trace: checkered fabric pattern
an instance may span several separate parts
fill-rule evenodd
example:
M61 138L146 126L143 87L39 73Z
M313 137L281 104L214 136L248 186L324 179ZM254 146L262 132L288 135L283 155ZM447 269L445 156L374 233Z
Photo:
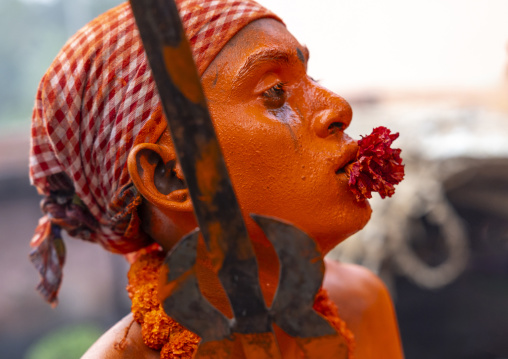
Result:
M43 77L38 88L32 122L32 135L29 168L31 181L45 197L42 208L44 215L40 220L31 243L33 248L30 257L42 278L37 289L49 303L56 306L65 258L65 248L60 235L61 229L65 229L69 235L100 244L108 250L119 253L129 253L150 244L150 239L142 232L136 210L142 199L130 180L126 164L128 154L133 145L141 141L156 142L166 127L162 115L160 102L129 3L124 3L98 17L83 28L67 42ZM191 47L199 74L203 73L225 44L243 27L256 19L269 17L279 20L275 15L251 0L176 0Z
M48 195L47 177L63 172L72 180L75 192L99 224L96 239L108 249L122 252L123 248L115 248L115 243L123 234L111 229L109 205L123 186L130 181L126 165L127 156L139 131L160 103L129 4L124 3L92 21L68 41L42 79L37 94L32 125L32 139L30 159L30 175L32 183L43 193ZM247 0L184 0L177 3L199 72L203 72L229 39L249 22L262 17L277 17L253 1Z

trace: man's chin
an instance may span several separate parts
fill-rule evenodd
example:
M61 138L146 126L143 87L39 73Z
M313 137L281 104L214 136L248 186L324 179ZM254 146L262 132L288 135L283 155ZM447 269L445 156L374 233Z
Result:
M358 206L352 215L347 221L348 227L338 229L335 231L331 230L330 232L318 239L316 239L320 246L321 252L325 255L334 248L341 243L364 228L371 218L372 210L368 201L366 199L360 203L358 203L359 209Z

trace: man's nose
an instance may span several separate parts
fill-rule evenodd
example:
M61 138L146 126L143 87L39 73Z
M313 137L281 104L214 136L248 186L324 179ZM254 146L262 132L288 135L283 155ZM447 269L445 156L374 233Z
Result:
M316 134L320 137L324 138L337 132L345 130L351 122L352 118L352 109L348 102L341 97L330 91L324 88L318 88L316 94L317 100L314 114L311 125Z

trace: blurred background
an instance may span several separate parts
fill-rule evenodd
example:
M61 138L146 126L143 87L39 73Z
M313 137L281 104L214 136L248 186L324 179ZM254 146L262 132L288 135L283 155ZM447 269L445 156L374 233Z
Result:
M359 263L378 273L388 286L394 297L406 358L461 359L508 358L508 210L508 20L508 0L429 0L425 1L377 0L336 1L262 0L263 4L281 16L292 33L311 50L309 74L347 99L354 108L354 121L349 132L355 137L370 133L373 127L383 125L401 134L395 146L402 148L406 166L406 179L390 200L373 199L374 215L368 226L360 233L339 246L331 255L342 260ZM58 307L52 310L33 290L40 279L28 260L29 242L40 214L38 193L28 184L27 171L31 111L38 82L66 39L95 16L121 2L114 0L0 0L0 118L0 311L0 345L2 358L78 358L101 333L130 311L130 304L125 291L127 266L121 257L107 253L98 246L67 239L67 264Z

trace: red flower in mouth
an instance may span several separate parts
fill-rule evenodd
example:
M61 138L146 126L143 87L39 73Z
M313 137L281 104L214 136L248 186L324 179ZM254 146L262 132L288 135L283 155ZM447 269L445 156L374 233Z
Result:
M393 141L399 137L399 133L391 134L390 130L385 127L376 127L371 134L358 141L359 149L356 161L346 167L346 172L349 177L349 183L350 188L356 196L358 201L368 198L372 198L372 192L375 191L379 193L382 198L391 197L395 191L394 185L400 183L404 177L404 168L400 154L401 150L389 148Z

